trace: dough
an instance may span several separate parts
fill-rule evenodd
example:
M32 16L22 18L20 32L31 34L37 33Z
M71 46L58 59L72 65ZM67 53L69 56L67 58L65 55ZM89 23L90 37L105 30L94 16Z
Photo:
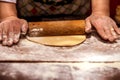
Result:
M86 40L86 36L84 35L72 35L74 36L70 35L72 36L54 36L40 37L31 37L27 36L27 39L33 42L45 45L52 46L74 46L79 44L85 41Z

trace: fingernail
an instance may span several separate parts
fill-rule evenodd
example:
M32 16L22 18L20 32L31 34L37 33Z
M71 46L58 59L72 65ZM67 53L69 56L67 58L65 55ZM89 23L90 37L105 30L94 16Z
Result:
M108 38L109 37L105 35L104 38L105 39L107 40Z
M14 43L17 43L19 40L20 35L18 34L14 36Z
M5 35L3 35L3 40L2 44L5 45L7 45L7 36Z
M85 29L88 31L91 29L87 28Z
M112 42L116 39L110 38L109 41Z
M11 46L13 42L13 39L11 37L8 41L8 46Z
M17 39L15 39L15 43L16 43L20 40Z
M90 33L91 32L89 28L88 27L85 31L85 32Z
M117 37L117 34L113 34L113 36L116 40Z
M2 41L2 37L0 35L0 41Z
M14 43L17 43L19 40L20 39L14 39Z

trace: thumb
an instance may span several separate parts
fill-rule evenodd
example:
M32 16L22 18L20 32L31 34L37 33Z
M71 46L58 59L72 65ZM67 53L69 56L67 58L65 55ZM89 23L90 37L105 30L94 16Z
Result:
M85 21L86 25L85 26L85 31L86 33L90 33L91 32L92 26L89 19L87 18Z
M22 24L21 29L23 35L25 35L27 32L28 28L28 24L26 20L22 19L21 20Z

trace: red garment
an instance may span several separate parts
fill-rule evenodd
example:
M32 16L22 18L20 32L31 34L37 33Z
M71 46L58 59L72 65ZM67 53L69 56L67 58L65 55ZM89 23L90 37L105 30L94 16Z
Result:
M110 0L110 9L111 17L114 17L116 12L116 9L117 5L120 5L120 0Z

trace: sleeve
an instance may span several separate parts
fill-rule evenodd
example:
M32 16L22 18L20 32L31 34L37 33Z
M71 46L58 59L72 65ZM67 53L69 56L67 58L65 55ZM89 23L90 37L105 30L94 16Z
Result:
M17 0L0 0L1 1L7 2L16 3Z

